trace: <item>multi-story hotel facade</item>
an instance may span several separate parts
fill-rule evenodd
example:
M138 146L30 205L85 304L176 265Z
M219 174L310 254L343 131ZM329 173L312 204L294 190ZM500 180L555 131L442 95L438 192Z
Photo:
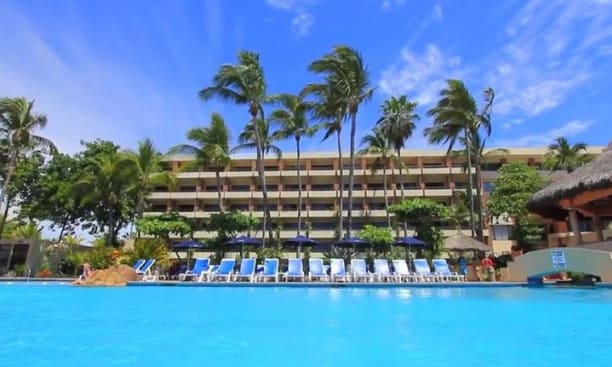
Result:
M344 171L344 217L347 217L349 157L345 157L340 161L336 152L302 152L300 172L302 185L302 233L318 241L333 241L339 234L338 213L338 198L340 194L340 168ZM202 230L202 225L211 214L219 211L217 184L214 169L206 167L187 170L185 165L193 159L188 156L170 156L165 163L168 169L176 172L178 180L175 190L170 192L167 187L155 187L148 198L148 210L145 215L157 215L167 211L174 211L191 220L195 230L194 237L206 240L216 234ZM404 193L405 198L425 197L450 206L455 191L465 192L468 178L465 161L462 157L449 157L444 150L407 150L402 152ZM298 202L297 162L295 153L283 153L282 158L270 157L265 158L265 174L273 227L281 239L295 237L297 228ZM386 226L385 192L383 182L383 166L375 167L377 156L367 155L356 157L355 176L353 194L353 231L357 232L366 224ZM263 197L258 176L254 155L235 155L221 175L224 210L238 210L263 219ZM510 148L504 153L488 155L482 165L483 202L491 191L500 166L507 162L519 161L535 167L545 175L551 174L542 167L547 148ZM508 251L513 244L508 239L510 224L497 222L485 226L485 237L496 253ZM390 205L401 200L399 168L396 162L391 161L386 169L387 181L387 194ZM445 235L453 235L458 230L441 221L440 225ZM600 154L602 149L594 147L587 151L591 154ZM251 235L262 235L260 229ZM464 233L470 233L470 229L464 228Z

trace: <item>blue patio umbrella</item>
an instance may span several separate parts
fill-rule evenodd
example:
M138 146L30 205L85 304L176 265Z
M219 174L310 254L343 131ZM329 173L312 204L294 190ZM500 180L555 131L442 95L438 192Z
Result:
M189 239L191 240L185 240L173 245L172 249L176 252L178 257L178 251L188 251L187 264L188 266L190 261L191 256L191 252L195 250L201 250L207 247L206 246L205 244L195 240Z
M225 245L232 246L260 246L263 244L261 240L254 238L246 236L240 236L229 240L224 243Z
M353 237L348 237L334 243L333 245L335 246L342 247L355 247L353 248L362 247L369 247L371 244L367 241L359 238Z
M318 245L318 242L314 241L314 240L302 235L299 235L295 237L284 241L283 244L286 247L296 247L296 255L298 258L300 254L300 250L302 246L313 246Z
M394 243L395 246L403 246L411 248L421 249L425 249L431 246L427 243L415 237L404 237L402 238L398 238Z

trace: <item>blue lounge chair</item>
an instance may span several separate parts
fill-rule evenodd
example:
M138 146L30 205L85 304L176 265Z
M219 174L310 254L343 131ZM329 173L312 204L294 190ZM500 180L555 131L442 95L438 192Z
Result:
M134 270L137 271L143 266L146 261L145 259L137 259L134 264L133 267Z
M229 282L231 279L235 265L235 259L231 258L225 258L221 260L219 266L215 272L211 273L208 278L208 281L224 280Z
M309 270L308 279L309 281L313 281L315 279L323 280L324 281L328 281L329 278L324 268L322 259L311 259L313 258L309 259Z
M405 260L397 259L393 260L392 261L393 266L394 270L394 273L398 281L403 281L416 280L416 278L409 270L407 264Z
M441 277L431 272L431 269L427 259L414 259L413 261L415 277L423 281L435 281L440 280Z
M367 269L366 263L364 259L351 259L351 264L350 271L353 281L357 282L362 279L364 279L368 282L372 280L372 275Z
M447 262L446 259L435 259L431 262L433 263L435 273L440 276L442 280L446 280L453 281L451 280L464 281L466 276L460 274L456 272L451 271Z
M264 265L262 273L258 274L258 280L265 281L268 279L272 279L276 282L280 281L279 280L279 275L278 270L279 264L279 260L274 258L264 259Z
M141 266L139 270L136 270L137 275L141 276L141 280L147 281L151 280L155 280L155 278L152 273L151 270L156 260L154 259L147 259L143 265Z
M288 270L284 275L285 281L289 281L291 279L301 280L303 281L304 279L303 262L301 258L292 258L288 260Z
M199 279L202 273L208 271L209 267L209 258L196 258L193 266L191 270L188 270L184 273L179 274L179 280L183 281L192 278Z
M200 282L207 281L211 275L215 273L218 270L219 266L220 265L210 265L208 270L203 272L202 271L199 277L198 276L198 281Z
M350 274L346 273L344 259L330 259L330 277L332 282L337 280L346 281L351 279Z
M235 274L234 279L237 281L241 279L246 279L251 282L254 282L255 278L256 263L256 259L248 258L243 258L241 261L240 268L239 272Z
M397 277L390 271L389 264L387 259L374 259L374 275L378 281L396 281Z

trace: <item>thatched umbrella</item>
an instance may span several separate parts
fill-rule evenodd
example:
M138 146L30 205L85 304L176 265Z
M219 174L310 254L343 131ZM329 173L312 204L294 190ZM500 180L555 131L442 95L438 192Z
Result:
M608 188L612 187L612 149L605 149L601 155L591 162L570 173L563 178L548 185L544 188L533 195L527 203L527 208L531 211L543 217L549 218L560 219L565 218L567 214L559 205L560 200L573 197L582 192Z
M459 251L481 251L483 252L492 251L491 247L471 237L458 232L457 234L451 236L444 239L443 243L445 249Z

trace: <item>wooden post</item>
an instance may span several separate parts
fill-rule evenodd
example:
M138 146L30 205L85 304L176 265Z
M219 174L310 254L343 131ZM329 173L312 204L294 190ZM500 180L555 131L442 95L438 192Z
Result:
M571 228L574 235L575 240L574 245L581 245L582 243L582 239L581 232L578 219L577 212L575 209L568 209Z
M597 241L601 242L604 240L603 235L602 227L600 217L597 215L593 215L592 220L593 229L595 232Z

